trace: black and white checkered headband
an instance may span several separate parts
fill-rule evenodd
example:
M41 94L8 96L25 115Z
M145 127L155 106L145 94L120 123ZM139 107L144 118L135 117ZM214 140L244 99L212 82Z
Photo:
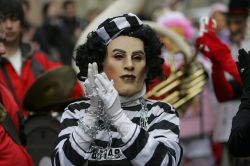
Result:
M128 14L124 14L124 15L111 18L108 19L99 25L96 31L96 32L100 38L101 37L106 45L109 44L110 41L116 37L126 28L131 28L140 27L143 23L135 14L129 13Z

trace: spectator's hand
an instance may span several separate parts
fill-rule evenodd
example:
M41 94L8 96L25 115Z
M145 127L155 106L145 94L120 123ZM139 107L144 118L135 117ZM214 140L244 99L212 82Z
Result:
M238 60L239 60L237 64L239 73L240 73L241 78L243 83L243 87L246 92L250 92L250 51L248 51L248 53L243 49L239 49L238 54L239 52Z
M123 113L121 107L121 105L118 92L117 91L114 87L113 85L113 81L110 81L104 72L100 74L97 74L95 81L95 84L97 88L97 92L99 96L103 102L107 111L107 114L111 117L111 121L113 122L120 118Z
M217 36L215 32L216 24L215 20L212 19L207 17L203 17L200 19L199 36L196 41L196 46L199 51L205 56L209 58L213 63L218 63L220 64L227 58L228 54L231 56L229 48L223 43L220 40Z
M199 36L202 36L206 33L214 33L215 35L215 30L217 26L217 24L215 20L208 17L202 17L201 19L200 17L199 28Z

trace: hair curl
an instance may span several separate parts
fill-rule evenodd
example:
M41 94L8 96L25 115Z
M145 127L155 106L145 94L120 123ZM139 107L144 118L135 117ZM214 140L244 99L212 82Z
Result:
M118 36L128 36L138 38L142 40L144 44L144 49L146 56L147 76L146 80L145 80L147 84L151 82L156 76L163 77L162 69L163 59L160 57L161 53L161 49L163 45L156 34L152 29L152 28L147 25L143 25L138 28L134 29L128 28L124 29ZM77 75L78 79L83 81L87 77L88 63L97 62L99 72L103 71L103 67L102 63L106 55L107 49L107 45L104 44L102 39L99 37L95 31L92 32L87 35L87 42L79 46L76 50L76 64L79 68L80 72Z

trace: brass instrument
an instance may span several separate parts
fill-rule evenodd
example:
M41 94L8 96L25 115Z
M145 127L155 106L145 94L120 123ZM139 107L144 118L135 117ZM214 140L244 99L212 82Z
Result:
M190 48L183 38L176 33L156 23L152 22L145 21L145 23L152 27L156 31L160 34L169 37L171 41L175 43L179 49L175 50L171 53L173 57L175 53L180 52L184 55L185 64L181 68L177 69L173 69L173 63L175 63L170 61L171 73L167 79L158 84L145 94L145 98L161 98L165 102L172 104L175 108L179 108L185 104L192 99L203 90L203 88L207 81L207 76L202 64L196 62L195 59L198 53L192 54Z

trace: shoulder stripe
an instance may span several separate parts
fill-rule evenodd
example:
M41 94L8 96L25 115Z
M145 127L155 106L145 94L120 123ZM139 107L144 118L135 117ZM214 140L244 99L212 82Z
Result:
M130 111L137 111L141 110L142 106L141 108L141 105L135 105L137 106L126 107L122 107L123 110Z
M148 122L150 125L152 121L161 116L164 112L161 112L160 114L156 116L153 114L151 114L148 118Z
M84 164L87 160L84 159L83 156L79 155L72 147L70 142L69 139L67 139L64 144L63 146L63 150L65 154L65 155L70 161L73 165L83 165L83 162Z
M57 138L56 143L55 141L55 145L59 144L62 140L69 138L69 135L71 134L66 134L64 135L63 135Z
M180 133L179 126L175 124L165 120L164 120L162 121L161 121L158 123L153 124L150 128L149 126L148 132L158 129L164 129L164 130L168 129L175 133L176 135L180 135L178 134Z
M142 149L144 148L148 141L149 136L145 130L141 129L139 134L138 136L132 145L124 151L124 155L130 160L133 160Z
M164 112L166 112L170 114L175 114L176 112L171 105L168 104L163 102L156 102L152 104L147 104L147 106L149 110L153 108L151 107L155 107L158 106L164 110Z
M79 119L65 119L61 122L60 131L61 131L69 127L77 126L77 120Z
M124 144L121 139L113 138L112 137L112 142L111 146L114 147L120 147ZM105 141L97 139L96 141L95 139L95 144L98 146L103 147L107 147L108 143L108 141Z
M168 147L167 149L163 143L159 143L155 150L153 155L151 159L147 162L145 166L161 165L161 164L168 152Z
M52 158L56 159L55 160L55 165L57 166L61 166L59 158L59 155L57 151L53 151L57 153L55 154L56 155L52 154ZM52 160L52 166L54 166L54 162ZM54 156L54 157L53 158L53 156Z
M66 109L67 109L72 112L74 113L75 110L79 110L88 108L90 105L91 104L82 101L80 102L76 102L69 105Z

